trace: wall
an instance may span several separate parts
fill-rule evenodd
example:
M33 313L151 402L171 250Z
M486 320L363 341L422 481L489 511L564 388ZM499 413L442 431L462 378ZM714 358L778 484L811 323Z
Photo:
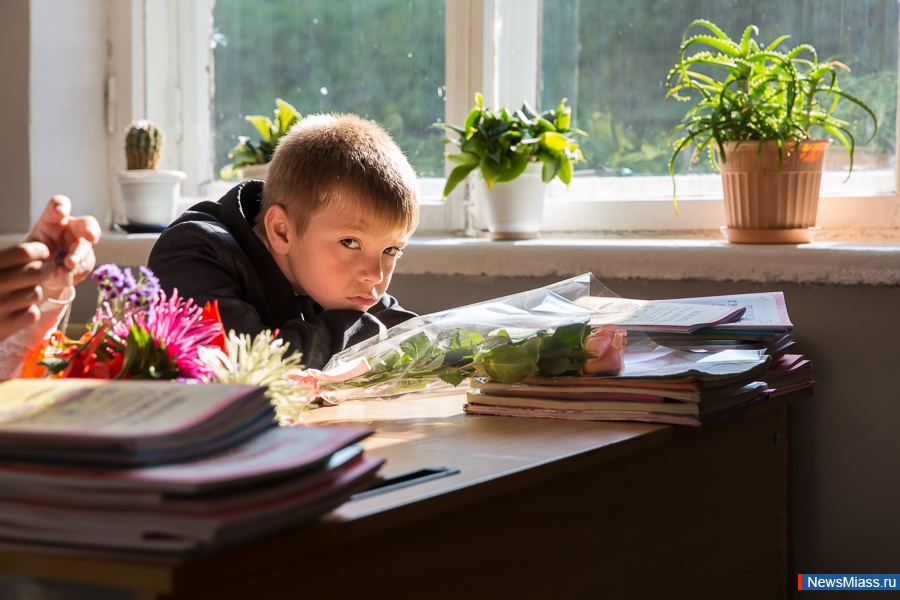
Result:
M4 183L4 194L1 203L4 216L0 231L26 231L30 224L30 180L28 176L30 168L29 123L30 119L29 100L29 70L21 67L28 64L30 56L29 41L29 17L28 2L23 0L5 3L0 21L0 79L4 83L4 90L0 97L0 136L5 142L0 147L0 178Z
M3 5L3 18L0 22L0 74L4 87L0 100L0 130L4 143L0 149L0 178L4 183L4 194L0 202L4 217L0 222L0 233L26 232L51 195L61 193L71 196L75 213L95 215L103 223L108 222L110 179L107 166L106 116L107 0L6 0Z

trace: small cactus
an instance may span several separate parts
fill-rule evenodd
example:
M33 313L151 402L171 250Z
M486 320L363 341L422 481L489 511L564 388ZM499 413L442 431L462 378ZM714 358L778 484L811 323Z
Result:
M125 141L126 162L128 170L141 169L157 169L160 160L164 136L160 128L150 120L138 120L131 123L126 130Z

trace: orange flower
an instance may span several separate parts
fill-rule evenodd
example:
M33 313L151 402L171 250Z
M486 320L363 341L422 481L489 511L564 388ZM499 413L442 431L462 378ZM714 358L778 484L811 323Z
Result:
M207 326L211 326L218 324L221 332L207 344L220 348L223 352L227 352L225 330L223 326L218 308L217 300L211 303L206 301L202 313L202 322Z
M617 328L613 325L606 325L591 332L585 341L584 346L585 350L594 356L585 360L580 369L580 375L614 375L620 372L624 363L624 354L627 332Z

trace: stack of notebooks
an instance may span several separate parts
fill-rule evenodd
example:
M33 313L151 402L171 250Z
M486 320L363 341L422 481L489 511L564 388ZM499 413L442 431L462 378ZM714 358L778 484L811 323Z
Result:
M698 305L739 307L744 309L739 318L733 321L698 327L687 331L671 333L663 330L649 328L646 333L656 342L674 348L689 350L701 350L742 349L763 350L775 359L784 354L795 345L792 336L793 325L789 317L783 293L778 291L753 294L741 294L726 296L703 297L669 300L658 302L685 303Z
M0 546L67 549L79 553L104 552L179 555L194 554L252 539L283 528L315 520L376 483L383 460L365 456L359 442L371 434L370 430L333 427L278 427L263 387L216 384L201 385L146 381L56 380L13 380L0 384Z
M577 301L594 313L592 324L613 323L629 331L642 332L626 348L623 370L617 375L593 377L531 377L513 385L488 381L475 384L467 394L467 413L589 420L626 420L698 426L716 421L763 402L769 397L812 386L812 363L803 355L786 353L793 344L791 325L781 291L772 293L651 301L588 297Z

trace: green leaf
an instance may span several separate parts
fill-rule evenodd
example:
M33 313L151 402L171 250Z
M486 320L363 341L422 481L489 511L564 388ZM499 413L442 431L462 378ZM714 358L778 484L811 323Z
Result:
M471 171L475 169L477 165L460 165L452 170L445 185L442 195L442 199L445 199L459 183L463 181Z
M480 157L476 154L469 152L462 152L458 153L449 153L445 154L446 158L451 161L459 164L466 165L477 166L480 161Z
M514 346L501 346L491 350L480 359L478 366L487 376L496 381L503 383L513 383L519 381L537 371L536 356L526 348Z
M400 350L414 360L417 360L422 357L428 355L431 347L431 341L423 331L403 340L400 344Z
M270 142L273 142L273 133L275 129L275 126L269 117L259 115L250 115L245 116L245 120L251 123L255 127L262 137L264 139Z
M444 373L439 376L440 380L441 380L454 386L458 386L458 385L467 378L465 376L459 373Z

